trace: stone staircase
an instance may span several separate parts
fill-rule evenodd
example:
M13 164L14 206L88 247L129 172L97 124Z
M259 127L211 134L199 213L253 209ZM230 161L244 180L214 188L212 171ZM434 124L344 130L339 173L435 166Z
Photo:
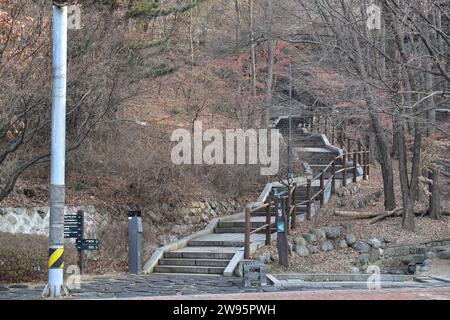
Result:
M244 229L245 221L243 217L232 220L220 220L215 228L213 233L207 234L189 241L186 247L165 253L153 270L157 273L218 274L224 274L225 269L238 251L242 251L244 244ZM293 132L294 151L300 153L303 160L309 163L315 174L321 170L341 154L342 150L332 146L325 141L322 135L305 132L297 127ZM265 208L253 213L251 219L251 227L253 231L266 223ZM265 229L250 236L251 243L265 243ZM306 200L306 186L300 184L297 194L297 203ZM302 221L305 217L306 205L298 205L297 210L297 221ZM287 143L286 120L277 126ZM274 227L275 217L275 210L272 210L272 234L277 231ZM318 180L312 183L313 194L319 190ZM342 168L342 164L337 164L336 169ZM312 215L316 212L313 206Z

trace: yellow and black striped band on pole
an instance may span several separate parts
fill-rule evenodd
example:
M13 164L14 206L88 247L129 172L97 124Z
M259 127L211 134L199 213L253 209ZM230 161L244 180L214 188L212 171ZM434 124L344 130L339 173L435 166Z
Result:
M63 247L60 247L56 248L51 248L49 249L49 253L48 268L51 269L63 269L64 267L64 249Z

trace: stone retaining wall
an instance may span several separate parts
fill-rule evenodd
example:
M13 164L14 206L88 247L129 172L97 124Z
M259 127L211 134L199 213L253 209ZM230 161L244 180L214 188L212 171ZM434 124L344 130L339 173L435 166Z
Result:
M27 234L48 235L50 210L49 207L35 207L33 208L0 208L0 232ZM109 219L107 215L97 212L94 206L80 206L76 207L66 207L66 214L76 214L78 210L83 210L85 213L85 237L91 237L95 236L95 230L108 223Z

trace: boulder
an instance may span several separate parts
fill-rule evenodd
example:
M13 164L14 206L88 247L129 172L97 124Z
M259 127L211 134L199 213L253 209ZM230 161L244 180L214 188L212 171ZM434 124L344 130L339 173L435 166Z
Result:
M446 251L442 251L437 254L438 258L448 260L450 260L450 250L444 250Z
M321 244L321 249L326 252L326 251L330 251L334 249L334 247L332 243L328 241L326 241Z
M270 253L266 252L264 252L260 254L257 258L257 260L261 262L262 263L266 264L270 264L272 262Z
M305 240L310 244L315 245L317 244L317 238L314 234L310 233L304 236Z
M358 264L361 266L362 266L366 265L369 259L369 254L367 253L362 253L358 255L357 260Z
M309 255L309 251L307 247L306 246L298 245L300 246L296 246L295 250L298 255L301 256L307 256Z
M355 236L352 234L347 234L345 237L345 239L348 245L351 246L357 241Z
M323 228L323 230L325 233L327 239L334 240L340 237L341 233L341 230L339 226L332 226L334 227L329 227Z
M234 271L235 276L239 277L243 277L243 262L239 262L237 266Z
M299 245L306 246L307 245L307 241L304 239L306 238L304 238L300 236L301 237L297 237L294 239L294 243L295 245Z
M346 188L344 187L340 187L336 189L336 193L338 196L339 197L345 197L349 195L349 190Z
M369 253L369 262L373 263L377 261L378 259L379 261L380 255L379 249L372 248Z
M308 249L311 254L315 254L319 253L319 249L318 251L317 247L313 246L309 246Z
M348 247L348 245L345 239L342 239L337 242L337 247L341 249L344 249Z
M427 252L425 256L427 258L425 259L429 259L432 260L436 258L436 254L434 252L430 251L428 252Z
M374 238L370 238L368 242L373 248L377 249L381 248L382 244L382 243L379 239L372 237Z
M366 243L361 241L356 241L352 246L352 248L362 253L368 253L370 251L371 247L370 245Z
M325 233L324 230L320 229L313 229L312 232L315 235L318 242L321 243L325 241L326 241L327 238Z
M351 273L356 274L360 273L360 272L359 268L358 268L354 266L351 268Z

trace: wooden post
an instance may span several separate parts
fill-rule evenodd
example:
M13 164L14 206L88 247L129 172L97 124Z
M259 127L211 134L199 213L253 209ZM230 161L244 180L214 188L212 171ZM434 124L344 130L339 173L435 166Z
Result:
M342 124L340 127L340 148L343 149L344 149L344 143L345 139L344 128Z
M266 245L270 245L271 241L271 202L272 202L270 198L269 197L267 201L266 214L266 224L268 224L267 228L266 229L266 239L265 243Z
M362 145L360 140L358 140L358 164L362 165L362 153L361 155L362 149Z
M335 145L335 125L333 121L332 130L332 145Z
M250 257L250 232L251 227L250 216L250 209L247 205L245 208L245 230L244 249L244 259L249 259Z
M307 179L307 199L306 216L307 220L311 220L311 208L312 200L311 198L312 196L311 179Z
M320 192L321 190L320 197L320 205L323 206L324 204L324 172L323 170L320 176Z
M286 233L289 234L290 226L290 218L289 214L290 206L290 195L287 196L289 197L284 198L283 201L285 215L286 223Z
M334 160L332 164L332 176L331 193L333 194L335 193L336 185L336 160Z
M368 152L366 151L367 152L363 152L363 166L362 164L363 170L363 180L367 180L367 172L368 156Z
M368 151L367 156L367 166L366 173L367 171L367 175L370 179L370 151Z
M354 152L353 155L353 183L356 183L357 181L357 152Z
M352 151L352 143L350 138L348 138L347 141L347 150L350 154Z
M296 205L296 201L297 185L295 182L293 185L294 190L292 196L292 203L293 209L291 221L291 228L294 229L296 228L296 210L297 212Z
M344 188L347 184L347 170L346 166L347 158L347 154L344 150L343 159L343 171L342 186L344 186Z

